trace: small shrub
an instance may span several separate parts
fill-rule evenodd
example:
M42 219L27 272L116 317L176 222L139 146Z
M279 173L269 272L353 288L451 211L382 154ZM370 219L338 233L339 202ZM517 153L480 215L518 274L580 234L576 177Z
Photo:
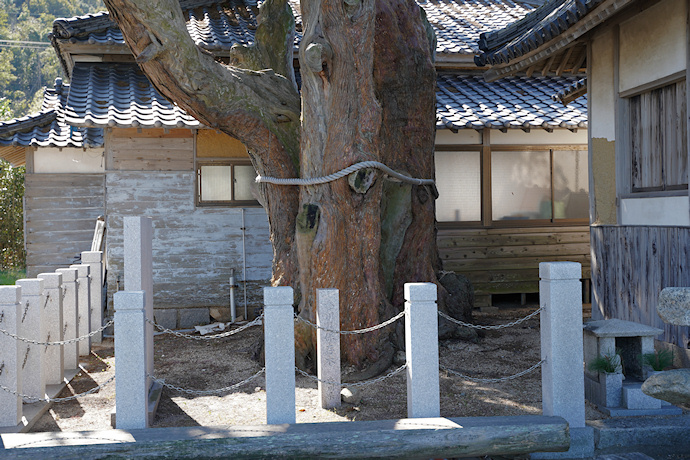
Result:
M15 285L16 280L20 279L25 278L26 274L24 270L9 270L7 271L0 271L0 285Z
M620 355L616 353L617 354L611 355L600 355L598 356L588 364L588 369L593 372L614 373L622 373L622 366L621 362Z
M665 349L661 349L652 353L646 353L641 356L642 362L643 365L647 365L655 371L662 371L667 368L672 366L674 360L673 351Z

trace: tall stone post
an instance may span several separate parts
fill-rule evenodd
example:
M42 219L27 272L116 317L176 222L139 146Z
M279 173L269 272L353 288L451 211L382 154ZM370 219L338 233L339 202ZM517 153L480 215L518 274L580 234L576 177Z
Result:
M123 218L124 234L124 283L126 291L144 291L146 296L146 318L154 320L153 298L153 273L152 250L152 239L153 233L151 217L143 217L129 216ZM153 344L153 327L150 323L146 323L146 369L149 374L153 374L154 367ZM150 379L147 386L151 387Z
M19 336L28 339L43 342L47 339L46 327L44 316L46 298L43 293L44 283L42 279L21 279L16 281L16 285L20 286L22 295ZM45 355L43 346L23 342L20 366L22 374L23 393L29 396L41 399L46 397ZM29 403L36 402L36 399L27 399Z
M64 323L63 330L63 340L70 340L78 337L78 289L77 285L78 275L78 270L73 268L56 269L56 273L62 274L63 288L63 319ZM79 362L78 343L75 342L64 345L64 367L68 370L78 370Z
M90 334L90 316L91 312L90 301L90 265L75 264L70 266L70 268L76 268L78 272L77 286L78 308L78 315L77 336L80 337ZM91 349L91 339L87 338L78 342L78 350L79 356L89 356Z
M37 276L44 280L44 293L46 296L46 303L44 319L46 324L47 332L47 341L52 342L63 341L63 317L62 274L58 273L44 273ZM47 385L58 385L63 383L64 375L64 351L63 346L52 345L44 347L45 361L45 376Z
M146 363L145 300L146 296L144 291L121 291L114 294L114 323L116 402L116 423L118 429L140 429L148 427L148 391Z
M100 329L103 324L103 314L104 310L103 299L103 255L102 251L86 251L81 253L81 258L82 264L87 264L90 268L90 330L93 331ZM102 331L91 337L92 343L102 343Z
M316 294L317 301L316 322L319 327L317 331L317 375L319 379L318 390L322 408L329 409L341 406L340 333L331 331L340 331L339 302L339 291L335 289L317 289ZM330 331L321 329L321 328L330 329Z
M265 366L267 417L267 424L291 424L296 422L295 405L295 367L293 291L292 287L266 287L264 291L264 304Z
M21 365L23 359L24 343L4 334L0 334L0 385L18 393L23 393ZM0 286L0 329L15 335L19 335L22 312L21 304L22 296L20 286ZM0 389L0 427L16 427L22 420L22 398L16 395Z
M440 410L439 365L438 348L438 331L437 286L432 283L406 283L404 287L405 302L405 330L407 390L408 418L440 417Z
M585 426L585 416L583 327L582 316L581 264L573 262L548 262L539 264L540 283L539 287L541 311L540 316L541 342L541 359L546 361L542 364L542 415L563 417L569 424L571 436L571 446L568 452L560 454L533 454L533 458L573 458L572 455L591 455L594 447L592 429Z

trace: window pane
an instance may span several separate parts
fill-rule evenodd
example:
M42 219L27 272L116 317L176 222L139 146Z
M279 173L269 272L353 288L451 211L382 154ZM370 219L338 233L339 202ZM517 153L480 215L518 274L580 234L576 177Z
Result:
M493 220L551 219L550 165L550 151L534 151L532 152L492 152L491 163Z
M252 165L236 165L234 168L234 193L235 191L234 200L253 200L255 199L252 194L252 190L255 184L256 173Z
M481 187L480 152L436 152L435 157L436 179L439 196L436 202L437 221L481 221Z
M553 171L554 195L554 214L555 219L565 218L570 219L585 219L589 217L588 180L588 160L587 151L554 151L553 157L554 165Z
M201 201L228 201L232 199L231 192L231 166L227 165L221 166L201 165L200 170L201 194Z

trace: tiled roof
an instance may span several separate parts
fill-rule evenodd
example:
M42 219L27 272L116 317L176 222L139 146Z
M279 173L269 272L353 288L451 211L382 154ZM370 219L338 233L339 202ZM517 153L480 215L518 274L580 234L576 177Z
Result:
M473 54L478 51L476 44L480 33L503 27L532 11L534 2L526 0L417 0L437 33L437 53L458 54ZM181 5L187 20L187 29L197 45L210 51L227 51L234 43L253 44L258 0L182 0ZM54 22L53 37L73 43L83 43L105 45L124 44L122 33L110 19L107 12L66 19L58 19ZM298 0L289 0L296 19L296 45L301 38L301 19Z
M100 63L77 63L73 71L71 88L65 106L65 121L70 125L86 127L153 127L176 128L199 128L201 124L177 106L171 103L159 94L136 64Z
M587 90L587 78L583 78L578 80L571 84L552 96L553 100L560 102L566 105L571 102L586 94Z
M64 118L64 105L70 85L63 84L58 78L54 89L46 89L41 112L7 122L0 122L0 146L29 146L52 147L73 147L94 148L103 146L103 129L91 128L81 128L71 127L66 124Z
M508 77L495 82L486 82L482 76L439 74L437 82L437 128L461 129L472 128L476 129L485 127L501 129L508 128L543 128L549 130L555 128L567 128L572 129L587 127L587 102L584 98L565 106L552 100L551 95L560 89L575 81L575 77Z

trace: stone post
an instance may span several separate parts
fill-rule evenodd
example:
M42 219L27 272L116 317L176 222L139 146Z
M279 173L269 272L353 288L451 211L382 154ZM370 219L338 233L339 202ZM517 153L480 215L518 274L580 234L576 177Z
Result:
M80 337L90 334L90 265L75 264L70 266L70 268L76 268L78 272L77 286L78 310L77 336ZM89 356L91 349L91 339L87 338L78 342L78 352L79 356Z
M23 393L21 365L25 348L24 343L4 334L0 334L0 385L18 393ZM20 286L0 286L0 329L12 334L19 335L21 318L23 311L21 307L22 294ZM0 390L0 427L16 427L22 420L22 397Z
M46 324L48 342L57 342L63 340L63 319L62 274L58 273L44 273L37 276L44 280L44 293L46 296L46 303L44 319ZM45 360L45 376L47 385L58 385L63 383L64 375L64 351L63 346L51 345L44 348Z
M45 299L43 292L44 283L42 279L21 279L16 281L16 285L20 286L22 295L19 337L42 342L47 340L46 325L44 319ZM22 342L22 348L20 366L22 374L22 381L23 393L29 396L41 399L45 398L46 382L45 373L44 346ZM35 402L35 399L26 399L30 403Z
M81 253L81 258L82 264L86 264L90 266L90 330L94 331L102 327L103 323L103 314L104 310L103 299L103 255L102 251L86 251ZM102 331L92 336L91 341L94 343L102 343Z
M293 291L292 287L266 287L264 291L264 305L265 363L267 417L267 424L292 424L296 423L295 404L295 367Z
M55 271L62 275L63 287L63 319L64 323L63 330L63 340L69 340L78 337L78 290L77 286L78 270L73 268L63 268ZM75 342L64 345L64 365L65 369L72 370L78 369L79 361L78 344Z
M152 229L152 218L146 217L127 216L123 218L124 234L124 283L126 291L144 291L146 296L146 317L154 321L153 294ZM146 322L146 369L149 374L153 374L154 365L153 348L153 326ZM151 385L150 379L148 385L149 389Z
M564 418L570 425L571 444L569 451L561 454L547 453L534 453L531 458L579 458L592 456L594 448L593 429L585 426L585 409L582 305L581 264L573 262L547 262L539 264L540 282L539 286L541 311L540 316L541 344L541 359L546 361L542 364L542 410L544 416L559 416Z
M407 396L408 418L415 418L440 417L440 409L438 338L437 286L431 283L405 283L404 288L405 302L405 338L407 369Z
M340 333L317 329L317 375L319 379L318 390L322 408L329 409L341 406L340 339ZM317 302L316 323L319 327L337 331L340 331L339 300L339 291L335 289L317 289Z
M121 291L114 294L114 323L115 345L116 421L118 429L140 429L148 427L148 391L146 363L145 302L146 294L142 291Z

